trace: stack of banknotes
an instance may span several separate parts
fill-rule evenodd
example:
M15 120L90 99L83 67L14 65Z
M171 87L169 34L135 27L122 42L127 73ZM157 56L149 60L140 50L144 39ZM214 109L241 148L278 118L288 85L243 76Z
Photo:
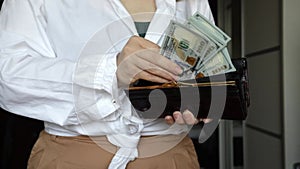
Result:
M219 28L204 17L204 16L197 12L192 16L184 23L180 23L175 21L171 21L163 37L163 42L161 48L161 54L166 57L175 62L183 68L183 73L179 80L180 81L203 77L211 76L236 71L235 67L233 65L227 47L227 43L232 39Z

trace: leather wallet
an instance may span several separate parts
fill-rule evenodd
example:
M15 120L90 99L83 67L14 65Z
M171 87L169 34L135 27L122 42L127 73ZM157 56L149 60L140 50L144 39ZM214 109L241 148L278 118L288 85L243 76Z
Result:
M236 71L220 75L216 75L208 77L197 78L195 79L181 82L169 83L164 84L151 82L143 80L139 80L128 88L126 92L133 106L142 118L162 118L167 115L171 115L175 111L182 111L187 109L194 113L199 118L215 118L231 120L245 120L247 116L247 110L250 104L249 90L248 85L247 62L246 58L231 59Z

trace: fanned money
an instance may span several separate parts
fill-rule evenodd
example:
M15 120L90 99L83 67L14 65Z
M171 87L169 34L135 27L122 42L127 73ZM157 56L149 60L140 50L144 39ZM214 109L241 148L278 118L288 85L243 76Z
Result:
M206 35L200 30L196 27L190 22L187 22L186 25L188 28L202 35L207 37L210 41L209 41L207 49L205 53L200 59L199 65L200 64L204 63L203 62L203 61L208 60L218 52L222 49L223 49L224 46L218 42Z
M193 16L188 19L188 22L191 22L197 28L203 32L208 36L218 41L219 43L224 45L224 48L231 39L230 37L219 28L213 24L202 15L198 12L196 12Z
M196 13L188 19L185 24L178 23L175 21L171 21L165 35L161 50L161 54L173 61L183 68L183 73L179 81L184 80L195 78L195 76L199 76L203 77L221 74L236 71L231 61L231 59L227 49L227 43L232 39L220 29L209 21L199 13Z
M190 25L196 29L200 32L205 34L210 37L216 45L216 46L221 45L219 49L215 51L218 53L214 53L211 55L206 57L200 64L199 69L197 73L202 73L204 77L205 76L216 75L216 74L225 73L231 72L236 70L233 65L227 48L226 49L227 44L231 39L229 36L216 26L214 25L203 16L199 13L198 12L188 19L187 25Z
M209 39L189 29L185 26L179 23L177 23L173 21L172 20L168 28L167 35L164 41L161 54L173 61L183 68L184 71L186 75L192 75L192 71L193 73L197 67L199 61L201 56L205 55L207 48L209 45Z

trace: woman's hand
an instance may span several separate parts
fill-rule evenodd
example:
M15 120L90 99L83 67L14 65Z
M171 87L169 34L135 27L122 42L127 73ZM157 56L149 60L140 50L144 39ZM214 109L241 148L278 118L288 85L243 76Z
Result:
M182 113L176 110L173 114L173 118L172 116L166 116L165 119L166 123L171 125L172 124L176 123L178 124L182 124L193 125L199 123L201 121L205 123L208 123L212 121L212 119L198 119L188 110L186 110Z
M159 54L160 47L156 44L143 38L136 36L130 38L125 46L118 56L117 61L118 68L117 69L117 75L119 86L127 86L131 83L139 79L142 79L154 82L165 83L172 81L176 81L178 79L178 75L182 74L182 69L176 64L170 60L163 56Z

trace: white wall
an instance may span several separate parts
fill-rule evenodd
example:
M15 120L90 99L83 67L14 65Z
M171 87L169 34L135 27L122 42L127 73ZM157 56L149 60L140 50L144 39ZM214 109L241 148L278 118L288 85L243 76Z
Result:
M286 169L292 169L295 162L300 162L300 77L300 24L300 9L299 11L300 4L300 0L283 0L283 73L284 81L283 85L284 101L284 135L285 166Z

